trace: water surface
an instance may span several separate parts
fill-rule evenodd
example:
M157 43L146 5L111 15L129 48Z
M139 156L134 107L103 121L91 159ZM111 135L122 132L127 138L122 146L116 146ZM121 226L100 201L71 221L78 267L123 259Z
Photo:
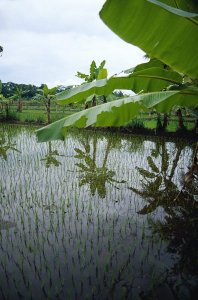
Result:
M196 176L189 186L184 185L184 176L192 162L193 152L193 143L177 140L172 141L161 138L154 138L92 132L77 132L69 133L65 142L37 143L33 128L21 127L14 125L0 125L0 299L194 299L198 282L197 266L198 262L197 248L198 244L198 218L197 185Z

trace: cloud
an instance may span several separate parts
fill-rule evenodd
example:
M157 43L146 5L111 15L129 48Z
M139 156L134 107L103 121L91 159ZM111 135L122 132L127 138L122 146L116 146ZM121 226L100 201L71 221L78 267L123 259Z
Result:
M0 43L4 48L4 53L0 60L1 73L0 78L3 82L11 81L21 83L33 83L38 85L42 83L47 83L51 86L57 83L69 85L81 82L75 75L77 71L88 72L90 63L94 58L97 63L99 63L106 58L109 76L135 65L143 61L143 52L136 48L124 42L110 31L99 18L98 13L101 8L104 1L100 0L75 0L71 1L65 0L33 0L18 0L14 1L8 0L2 0L0 13L1 23L1 39Z
M75 0L71 1L65 0L20 0L14 1L2 0L0 13L1 15L1 29L13 29L30 31L39 33L42 32L63 32L68 31L77 32L81 31L82 32L93 33L96 31L100 30L102 24L98 16L98 13L104 1L100 0L95 1L91 0Z

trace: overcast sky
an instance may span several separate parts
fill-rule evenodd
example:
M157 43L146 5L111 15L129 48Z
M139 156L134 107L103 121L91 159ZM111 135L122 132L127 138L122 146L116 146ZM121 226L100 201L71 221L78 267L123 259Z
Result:
M3 54L0 58L0 80L3 82L11 81L17 83L36 84L47 83L50 87L61 84L68 85L81 83L82 81L75 76L78 70L88 74L90 62L94 59L98 65L105 58L109 76L136 65L144 61L143 57L144 53L137 48L126 43L118 37L103 23L99 17L99 12L106 0L0 0L0 43L4 48Z

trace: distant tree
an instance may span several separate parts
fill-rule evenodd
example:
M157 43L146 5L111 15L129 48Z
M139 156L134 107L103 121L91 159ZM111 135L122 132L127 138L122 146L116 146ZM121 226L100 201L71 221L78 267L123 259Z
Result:
M4 52L3 51L3 47L1 45L0 47L0 53ZM2 54L1 53L1 55L2 55Z
M0 98L1 110L5 112L5 119L8 120L9 118L10 103L10 99L9 98L5 98L2 94L0 94Z
M45 84L40 86L43 88L37 90L39 93L35 96L35 100L36 99L43 101L46 108L47 116L47 123L48 125L51 121L51 103L54 98L57 91L57 87L54 87L50 89L49 90L48 86Z
M34 85L28 84L30 85L22 85L24 91L23 96L24 94L24 98L29 99L33 98L36 94L37 92L38 87L37 87Z
M13 97L12 95L12 99L17 100L17 110L18 112L22 112L22 107L23 105L22 100L24 93L23 88L20 86L16 86L16 88Z
M8 82L6 83L2 83L2 93L6 98L13 97L15 95L17 87L23 90L23 98L30 99L34 97L36 95L38 88L37 86L29 84L17 84L12 82Z
M13 96L15 94L16 86L18 86L18 85L12 82L8 82L6 83L2 83L2 93L4 97L9 98Z

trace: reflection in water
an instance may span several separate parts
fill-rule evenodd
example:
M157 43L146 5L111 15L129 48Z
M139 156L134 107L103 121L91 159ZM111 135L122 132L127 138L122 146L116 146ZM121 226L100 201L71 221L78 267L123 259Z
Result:
M75 158L79 159L84 162L76 163L76 165L79 169L80 174L81 173L79 185L80 187L84 185L89 185L92 196L94 196L97 191L100 198L105 198L106 194L106 183L113 184L115 188L119 189L115 184L123 183L127 182L123 180L119 181L114 178L116 174L115 171L109 170L107 167L107 162L110 151L114 146L113 139L107 140L107 144L105 149L104 156L102 163L100 161L100 166L97 166L96 157L97 159L97 140L95 136L93 139L93 146L92 144L93 151L91 150L90 141L88 138L81 141L83 149L75 148L76 153Z
M60 155L57 150L52 150L52 142L50 142L52 141L48 142L48 152L45 156L45 158L41 159L41 161L45 161L45 165L48 169L50 166L54 166L57 167L61 165L61 161L60 163L56 158L56 156L62 156L64 155Z
M11 141L8 134L8 136L7 136L2 132L1 131L0 138L0 157L1 157L5 160L7 160L7 153L8 151L12 151L21 152L15 148L16 144Z
M146 158L150 169L145 169L137 167L138 172L143 177L141 190L133 188L129 188L137 194L144 198L147 203L138 213L144 215L154 212L158 207L162 207L166 213L163 220L150 218L149 222L154 234L158 234L162 239L168 241L167 251L178 256L177 261L167 274L166 280L166 284L169 290L172 290L172 299L175 292L182 300L185 294L187 299L195 299L198 291L197 287L198 283L197 279L198 273L198 202L197 200L198 190L197 162L194 158L193 167L190 167L188 173L180 175L182 187L179 189L178 185L173 181L176 169L182 150L182 145L178 145L176 149L174 159L169 152L165 143L156 143L155 148L151 150L151 155ZM150 293L145 299L151 299L156 294ZM190 181L185 179L190 177ZM159 156L161 163L159 165ZM178 276L180 280L178 283ZM158 164L156 161L158 158Z
M145 214L153 212L159 206L163 207L166 212L169 213L172 206L176 205L175 200L179 201L182 195L179 191L177 184L173 181L175 173L180 157L183 148L182 144L177 145L174 157L173 153L168 151L165 141L158 142L155 143L155 148L151 150L151 154L147 158L148 168L144 169L136 166L136 168L143 179L141 182L142 188L143 189L129 188L137 194L141 196L145 199L147 203L139 212L141 214Z
M10 221L2 220L0 217L0 230L4 230L7 229L5 230L12 228L16 226L16 223Z
M190 199L188 195L183 194L183 199L180 199L180 203L168 214L165 217L163 221L157 220L159 221L150 220L150 224L154 234L159 235L163 240L168 241L167 252L177 256L178 258L172 268L168 272L166 281L171 289L182 299L196 299L198 291L198 250L197 252L198 244L198 202L194 201L192 197Z
M192 185L185 185L181 180L185 175L192 153L188 144L166 142L162 140L135 137L109 135L90 132L69 133L64 143L55 141L51 144L38 144L30 128L4 126L6 130L6 135L12 136L16 142L16 148L21 151L20 160L16 151L10 151L7 160L0 159L0 230L0 282L0 299L34 299L136 299L176 300L181 299L192 299L197 278L197 191L196 175L194 173ZM47 159L48 155L59 161L54 163ZM128 183L122 184L117 179L125 179ZM84 187L79 188L78 176ZM60 157L59 153L64 153L66 157ZM133 190L128 189L127 185L133 186ZM90 187L91 193L85 187Z

